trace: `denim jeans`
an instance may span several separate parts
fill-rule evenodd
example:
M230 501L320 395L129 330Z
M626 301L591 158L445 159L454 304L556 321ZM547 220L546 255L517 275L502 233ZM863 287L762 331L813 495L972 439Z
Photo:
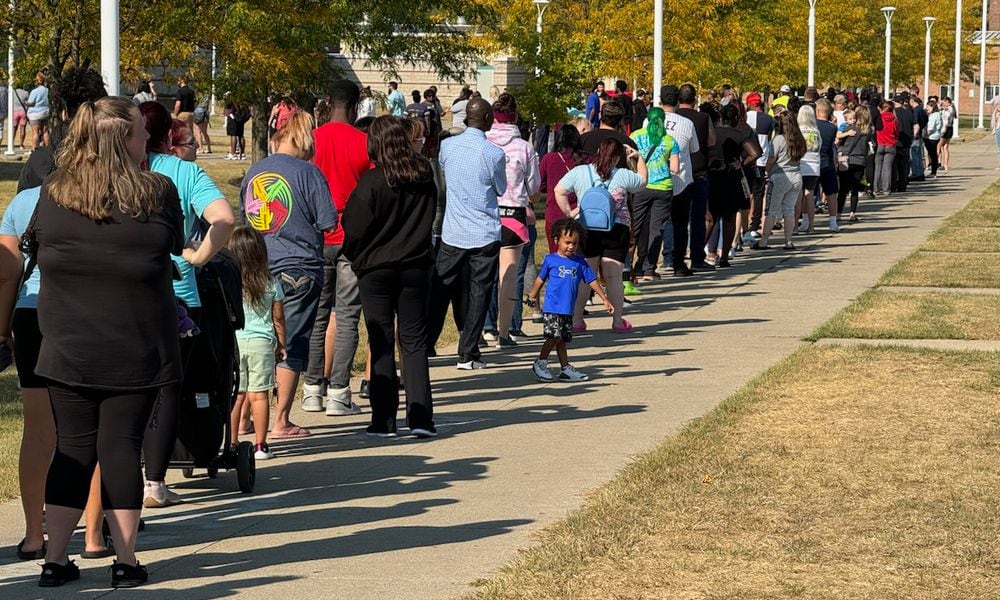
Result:
M480 360L481 354L478 343L489 304L489 297L492 286L497 277L500 242L498 241L481 248L466 249L454 247L442 242L437 256L436 271L440 284L440 292L444 297L453 286L461 286L459 294L462 328L458 347L459 361ZM338 305L338 334L339 330L339 303Z
M691 200L690 213L690 256L692 266L703 264L705 260L704 248L706 240L705 215L708 210L709 190L709 181L707 177L697 178L689 187Z
M922 137L917 136L913 141L909 150L910 156L910 176L916 178L924 177L924 162L923 157L924 145Z
M284 294L283 306L285 325L285 338L286 359L279 363L278 367L300 372L306 370L309 357L309 342L318 308L321 286L304 270L294 268L278 272L277 276Z

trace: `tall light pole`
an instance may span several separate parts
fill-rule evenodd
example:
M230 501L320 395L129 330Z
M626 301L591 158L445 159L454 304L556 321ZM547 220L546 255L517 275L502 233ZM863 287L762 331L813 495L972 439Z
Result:
M953 138L959 138L959 94L961 50L962 20L962 0L957 0L956 7L955 48L954 64L952 88L952 104L954 116L953 127Z
M8 88L7 93L8 97L7 132L7 146L6 155L14 155L14 135L13 118L15 98L14 73L14 33L13 24L14 0L10 0L9 7L12 22L8 38L8 59L7 63L8 75Z
M100 7L101 31L101 71L106 83L106 88L109 95L116 96L120 94L120 64L119 41L119 0L101 0Z
M808 71L807 86L815 86L815 38L816 20L815 9L817 0L809 0L808 38Z
M653 106L659 106L660 98L660 91L662 84L662 66L663 58L662 54L663 40L663 0L654 0L654 46L653 53L654 57L653 64Z
M979 112L978 129L984 129L985 81L986 38L988 9L988 0L983 0L982 16L982 20L980 36L980 56L979 79L979 96L978 100L979 106Z
M889 99L890 74L891 64L891 41L892 31L891 22L895 11L895 7L888 6L881 9L885 19L886 24L885 31L885 58L883 95Z
M532 0L537 10L536 29L538 40L536 55L536 60L535 75L537 79L540 75L540 62L542 47L542 21L543 15L549 3L549 0Z
M216 88L215 84L216 74L217 53L215 44L212 45L211 66L211 82L210 105L210 116L215 116L216 112Z
M929 90L930 62L931 38L931 30L936 20L935 17L928 16L923 18L926 27L925 38L925 60L923 82L925 99L931 95Z

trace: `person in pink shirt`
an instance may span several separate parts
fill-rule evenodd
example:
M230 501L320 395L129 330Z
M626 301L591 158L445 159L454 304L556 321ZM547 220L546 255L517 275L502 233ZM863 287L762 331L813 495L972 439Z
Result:
M556 202L554 191L555 186L572 168L581 163L581 144L579 131L574 124L566 124L561 127L558 133L554 151L548 153L542 158L539 169L541 178L540 191L546 195L545 226L546 238L548 242L550 254L557 251L557 242L553 240L551 229L554 223L566 216ZM571 209L575 209L577 205L577 199L575 194L570 194L568 198Z
M517 284L517 268L523 247L529 240L529 227L535 227L535 217L531 202L538 196L540 188L540 178L538 157L532 145L522 138L517 122L517 101L510 93L502 93L493 105L494 125L486 134L487 140L501 148L506 157L507 190L498 200L501 225L501 244L499 260L498 332L497 348L517 346L510 336L511 317L514 309Z

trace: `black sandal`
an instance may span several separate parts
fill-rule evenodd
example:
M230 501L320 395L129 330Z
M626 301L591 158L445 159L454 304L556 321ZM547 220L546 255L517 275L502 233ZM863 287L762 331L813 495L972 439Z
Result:
M114 546L113 541L110 537L106 536L104 538L104 548L100 550L90 551L84 550L86 551L81 552L80 557L84 559L96 559L105 558L116 555L116 552Z
M22 548L26 542L26 539L22 539L22 541L17 544L17 557L21 560L27 561L28 560L39 560L44 559L47 549L47 542L43 541L43 544L41 548L36 550L26 551Z

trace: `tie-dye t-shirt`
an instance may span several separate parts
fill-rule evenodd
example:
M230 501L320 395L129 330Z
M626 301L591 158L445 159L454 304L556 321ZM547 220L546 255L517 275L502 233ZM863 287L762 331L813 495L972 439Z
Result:
M318 283L322 282L323 252L323 231L334 228L337 223L337 213L332 202L327 182L322 173L315 165L286 154L273 154L250 167L243 180L240 193L240 204L244 220L247 224L263 234L268 250L269 266L272 274L292 269L300 269Z

